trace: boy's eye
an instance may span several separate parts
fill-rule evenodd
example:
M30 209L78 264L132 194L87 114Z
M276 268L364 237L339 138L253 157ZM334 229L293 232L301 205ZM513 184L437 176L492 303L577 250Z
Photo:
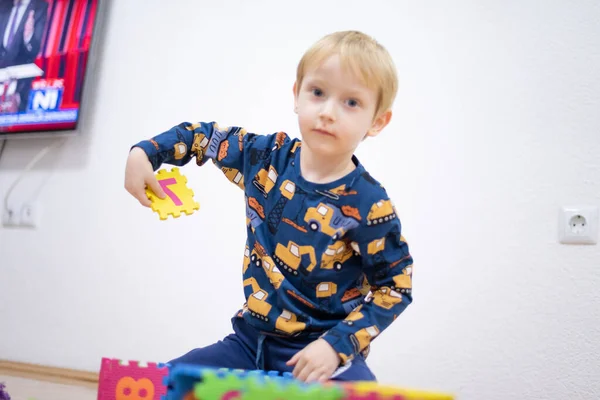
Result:
M348 101L347 99L347 103L350 107L354 107L358 106L358 101L354 99L349 99Z
M313 90L312 88L313 95L318 96L318 97L322 96L323 93L321 89L315 88Z

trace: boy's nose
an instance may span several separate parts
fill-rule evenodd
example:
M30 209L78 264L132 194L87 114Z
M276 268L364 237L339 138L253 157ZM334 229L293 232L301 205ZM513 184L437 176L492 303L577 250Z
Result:
M331 121L335 121L335 115L333 102L329 101L325 101L327 102L324 102L320 111L319 116L321 119Z

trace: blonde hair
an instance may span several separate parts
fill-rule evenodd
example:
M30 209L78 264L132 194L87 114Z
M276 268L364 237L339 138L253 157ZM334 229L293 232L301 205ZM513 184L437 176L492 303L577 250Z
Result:
M319 40L307 50L298 64L296 80L296 92L300 89L302 82L307 70L311 67L319 64L332 55L338 54L343 68L347 68L362 80L364 84L378 92L378 99L374 117L391 108L396 96L398 88L398 79L395 65L388 51L373 38L359 31L342 31L329 34Z

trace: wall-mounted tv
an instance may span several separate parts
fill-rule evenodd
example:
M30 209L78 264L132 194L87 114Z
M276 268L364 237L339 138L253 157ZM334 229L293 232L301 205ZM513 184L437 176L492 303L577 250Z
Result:
M23 134L40 133L72 132L76 129L80 118L81 102L88 63L88 58L94 35L99 0L0 0L0 136L6 138L27 136Z

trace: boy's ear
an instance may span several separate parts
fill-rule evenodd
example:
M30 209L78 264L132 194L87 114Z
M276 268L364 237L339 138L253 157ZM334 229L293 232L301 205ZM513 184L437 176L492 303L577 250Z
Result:
M379 115L378 117L373 120L372 126L369 130L366 136L369 137L374 137L378 135L389 123L391 119L392 115L392 110L387 110Z
M297 84L295 81L293 85L294 104L294 112L297 113L297 98L298 100L297 91Z

